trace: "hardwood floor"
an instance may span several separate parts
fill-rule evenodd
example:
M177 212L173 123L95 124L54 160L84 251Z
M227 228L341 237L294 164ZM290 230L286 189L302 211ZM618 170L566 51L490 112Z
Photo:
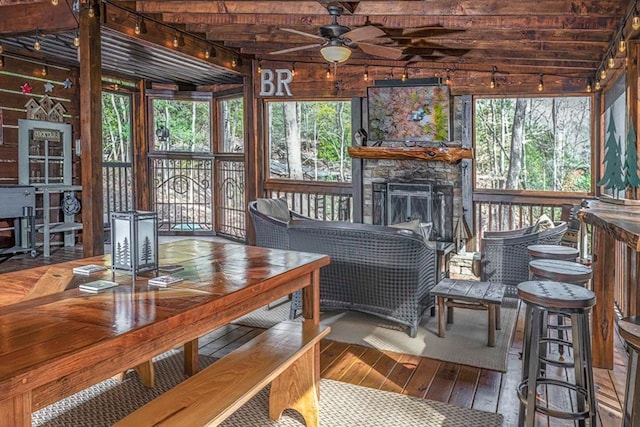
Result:
M321 343L321 376L326 378L448 403L459 406L500 413L505 417L504 426L517 426L519 403L516 394L517 385L520 381L521 363L519 356L522 347L523 317L521 312L508 358L508 371L504 373L482 369L420 357L390 352L325 340ZM621 426L622 406L626 376L627 357L620 337L616 335L615 365L613 370L594 369L598 407L599 424L605 427ZM263 331L258 329L228 324L200 338L200 354L221 357ZM46 259L40 255L34 259L26 254L18 255L0 262L0 273L56 263L82 257L82 248L53 248L51 258ZM570 407L572 402L568 397L550 390L545 397L556 407ZM539 417L538 426L573 426L575 423ZM552 375L566 375L564 371L556 370Z

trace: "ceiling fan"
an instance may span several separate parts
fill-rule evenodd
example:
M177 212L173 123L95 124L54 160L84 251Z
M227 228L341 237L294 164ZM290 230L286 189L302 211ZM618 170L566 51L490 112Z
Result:
M338 23L338 17L342 15L343 7L331 5L326 8L333 20L331 24L320 27L320 35L309 33L288 28L281 28L281 30L300 35L317 39L323 41L314 44L290 48L272 52L269 54L282 54L320 47L320 52L324 59L332 63L340 63L345 61L350 57L352 50L358 48L363 52L367 54L395 60L400 59L403 54L403 49L364 42L383 36L387 37L386 33L381 29L371 25L352 29Z

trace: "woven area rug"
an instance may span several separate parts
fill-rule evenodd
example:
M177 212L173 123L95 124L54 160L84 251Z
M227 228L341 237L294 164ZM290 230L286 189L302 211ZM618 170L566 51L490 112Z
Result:
M329 380L321 380L320 426L335 427L372 427L377 426L396 427L477 426L489 427L502 425L502 415L457 407L443 403L414 398L400 394L376 390ZM151 399L185 379L182 369L182 353L175 352L168 357L164 356L156 360L156 387L152 390L146 389L133 373L128 374L126 380L121 383L110 379L34 413L33 426L61 427L65 426L102 427L111 425ZM228 427L293 426L304 426L302 419L295 411L285 411L279 423L268 419L268 388L263 390L221 425ZM203 356L202 366L212 363L214 359Z
M405 326L370 315L349 311L323 312L321 318L321 323L331 326L331 332L327 338L335 341L361 345L394 352L419 356L503 372L507 371L507 359L517 319L519 300L506 297L501 311L502 329L496 332L496 347L487 347L487 337L488 317L486 311L461 309L455 309L454 324L448 324L444 339L438 336L437 316L425 315L419 327L416 339L409 337ZM289 311L288 302L269 309L263 308L238 319L234 323L255 327L269 327L278 322L287 318Z

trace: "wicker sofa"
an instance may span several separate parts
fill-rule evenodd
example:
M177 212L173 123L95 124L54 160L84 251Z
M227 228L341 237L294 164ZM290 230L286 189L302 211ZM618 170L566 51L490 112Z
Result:
M535 231L535 226L505 231L484 232L480 244L480 277L482 281L500 282L507 285L507 296L517 296L516 288L519 283L529 280L529 262L531 258L528 253L528 246L536 244L558 244L568 227L565 221L555 223L553 228L542 231Z
M257 210L255 202L249 204L249 211L255 227L257 245L327 254L331 257L331 263L320 271L320 304L322 309L345 309L359 311L383 317L408 326L410 337L416 337L418 324L426 309L433 306L433 299L429 292L436 283L436 250L419 234L412 231L390 227L331 221L318 221L292 214L292 220L288 223L268 217ZM300 307L300 297L297 293L292 300L292 311Z

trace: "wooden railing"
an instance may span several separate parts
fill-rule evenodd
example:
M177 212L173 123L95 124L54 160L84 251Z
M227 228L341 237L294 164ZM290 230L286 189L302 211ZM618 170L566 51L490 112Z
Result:
M276 180L271 180L265 183L265 198L286 198L289 206L292 210L308 217L324 220L343 221L352 221L353 215L353 196L351 183L294 181Z
M479 248L479 240L483 231L499 231L526 227L534 224L541 215L545 214L554 221L561 221L563 208L567 209L574 205L579 205L583 199L591 197L585 194L550 192L538 193L501 190L499 191L478 191L473 193L474 216L474 233L476 248Z

